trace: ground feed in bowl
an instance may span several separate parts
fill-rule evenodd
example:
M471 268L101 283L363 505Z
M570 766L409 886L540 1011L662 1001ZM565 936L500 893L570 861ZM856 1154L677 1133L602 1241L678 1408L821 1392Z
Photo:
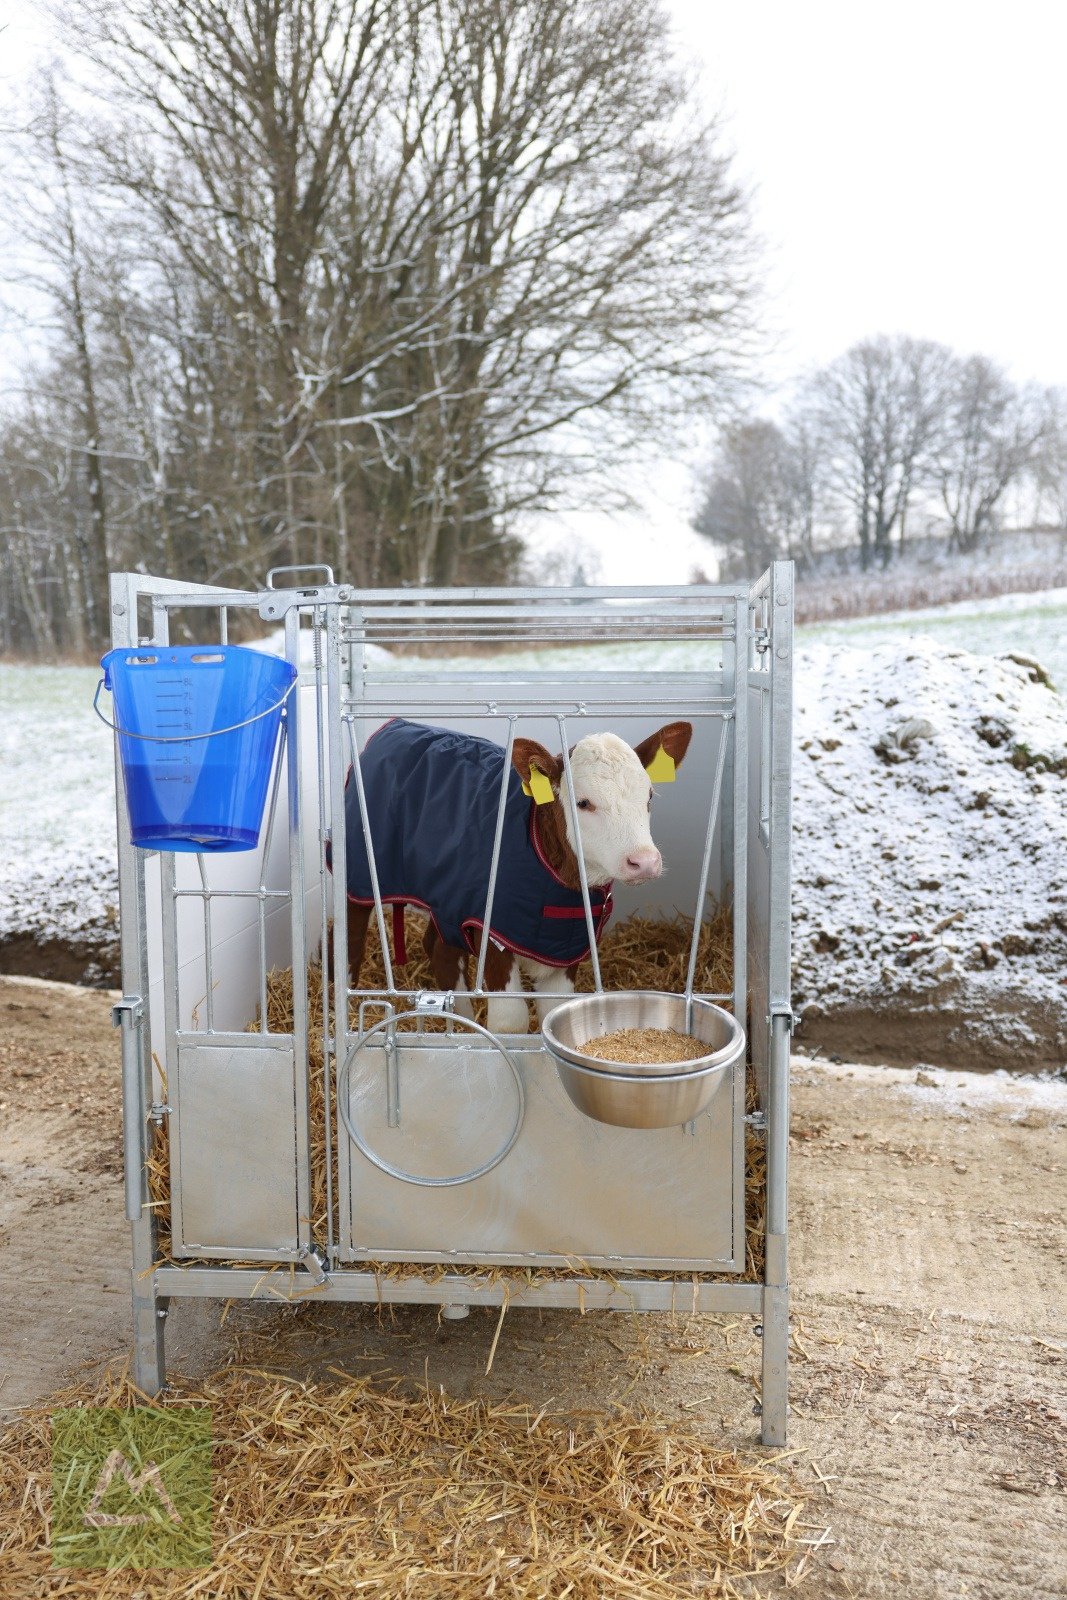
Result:
M687 1062L696 1060L710 1053L708 1045L693 1037L673 1029L649 1028L622 1029L603 1035L581 1046L582 1052L592 1058L628 1064Z

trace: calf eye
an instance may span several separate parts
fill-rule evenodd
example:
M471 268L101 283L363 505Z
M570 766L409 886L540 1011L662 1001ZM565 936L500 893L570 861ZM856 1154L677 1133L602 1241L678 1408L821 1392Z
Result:
M577 809L593 813L596 809L595 805L589 800L584 798L577 801Z

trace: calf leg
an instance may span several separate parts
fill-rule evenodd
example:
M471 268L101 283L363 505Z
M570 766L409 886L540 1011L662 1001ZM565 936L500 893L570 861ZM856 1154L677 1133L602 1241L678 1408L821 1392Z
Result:
M347 930L349 979L351 988L358 988L364 957L366 940L370 918L373 908L360 906L350 901L347 906Z
M451 991L455 995L454 1008L458 1014L473 1018L473 1004L464 994L466 987L467 954L462 949L448 945L439 938L435 925L430 921L425 932L423 942L437 988L443 991Z
M529 1011L522 985L519 961L510 951L498 951L494 945L486 957L485 984L487 989L504 991L501 998L489 997L487 1024L490 1032L497 1034L529 1032Z
M574 993L574 974L577 968L560 969L525 959L521 963L522 969L536 990L547 991L550 996L558 996L558 998L536 998L535 1003L539 1021L543 1023L547 1015L562 1001Z

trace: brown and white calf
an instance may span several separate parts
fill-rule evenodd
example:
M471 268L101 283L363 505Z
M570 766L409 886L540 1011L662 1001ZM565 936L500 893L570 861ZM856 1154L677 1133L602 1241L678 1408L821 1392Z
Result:
M611 910L611 884L639 884L660 876L664 864L649 829L654 780L671 778L690 746L692 724L674 721L633 747L611 732L588 734L569 753L578 828L575 838L564 760L534 740L518 737L514 740L485 970L485 988L497 992L489 1000L488 1026L493 1033L526 1032L529 1023L522 978L548 997L537 1001L540 1018L574 988L574 974L589 948L578 861L581 850L599 934ZM402 908L411 903L430 913L424 943L437 988L462 995L470 985L470 961L479 950L504 764L504 750L488 741L397 719L372 736L360 759L381 899L393 907L398 962L404 962ZM346 791L349 902L348 935L352 987L358 988L367 932L374 905L356 784ZM470 1014L469 999L456 1006Z

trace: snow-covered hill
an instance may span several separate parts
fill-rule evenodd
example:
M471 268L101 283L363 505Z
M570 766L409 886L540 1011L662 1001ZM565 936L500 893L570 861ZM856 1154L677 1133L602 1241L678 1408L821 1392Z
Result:
M798 659L794 815L794 987L806 1037L827 1047L878 1050L887 1036L905 1058L970 1060L976 1065L1051 1065L1067 1061L1067 733L1064 702L1025 659L979 657L925 639L862 650L825 644L804 650Z

